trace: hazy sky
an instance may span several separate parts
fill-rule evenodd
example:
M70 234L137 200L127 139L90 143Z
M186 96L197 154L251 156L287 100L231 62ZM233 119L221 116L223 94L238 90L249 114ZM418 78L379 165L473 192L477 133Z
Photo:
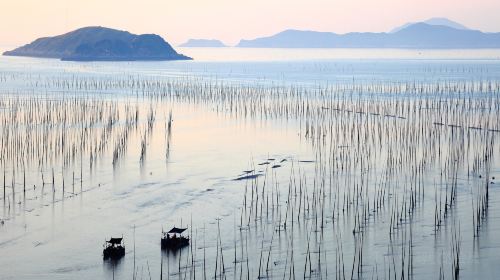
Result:
M381 32L410 21L418 21L433 17L446 17L472 28L492 32L500 31L500 0L269 0L0 0L0 45L17 45L29 42L39 37L57 35L83 26L98 25L126 30L136 33L156 33L175 45L189 38L217 38L229 44L235 44L241 39L250 39L265 35L270 35L289 28L343 33L353 31L368 31Z

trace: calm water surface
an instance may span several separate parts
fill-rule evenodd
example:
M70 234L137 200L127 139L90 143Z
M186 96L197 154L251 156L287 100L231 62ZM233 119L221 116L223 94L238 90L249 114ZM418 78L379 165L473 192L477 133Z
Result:
M500 215L500 178L499 114L500 50L353 50L197 49L179 49L197 60L180 62L75 63L46 59L0 57L1 162L2 191L0 217L0 279L134 279L159 279L162 270L164 279L246 278L399 278L406 273L416 279L452 277L456 243L460 248L460 277L492 279L498 274ZM193 245L179 252L160 251L160 232L173 226L188 226ZM102 243L109 237L124 236L127 254L120 262L102 262ZM250 174L257 179L234 180ZM488 209L476 218L476 208ZM488 186L488 199L484 201L484 186ZM436 214L442 222L436 227Z

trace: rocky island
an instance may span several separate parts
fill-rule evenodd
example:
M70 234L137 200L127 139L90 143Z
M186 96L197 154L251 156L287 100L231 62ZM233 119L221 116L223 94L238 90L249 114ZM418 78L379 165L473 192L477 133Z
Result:
M55 58L67 61L152 61L177 60L191 60L192 58L178 53L160 36L153 34L147 34L137 35L124 31L101 27L85 27L65 34L52 37L40 38L31 43L13 50L5 52L3 55L10 56L21 56L47 58Z

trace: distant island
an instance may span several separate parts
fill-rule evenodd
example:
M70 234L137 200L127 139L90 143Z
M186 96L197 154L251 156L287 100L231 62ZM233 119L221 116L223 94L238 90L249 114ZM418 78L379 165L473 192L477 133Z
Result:
M179 45L178 47L208 47L212 48L217 47L227 47L226 45L219 40L210 39L189 39L188 41L184 43Z
M486 48L500 48L500 33L486 33L476 30L471 30L447 20L443 19L435 19L429 23L421 22L408 24L392 32L386 33L355 33L339 34L328 32L305 31L295 30L287 30L269 37L258 38L253 40L241 40L236 47L249 48L393 48L438 49L452 49L467 48L471 49Z
M464 30L470 30L469 28L457 22L450 20L446 18L433 18L426 20L422 21L422 23L425 23L431 25L436 25L447 26L455 29ZM389 33L395 33L411 25L415 24L415 22L411 22L395 28L390 31Z
M153 34L134 35L128 32L102 27L85 27L62 35L52 37L40 38L31 43L13 50L3 53L3 55L10 56L21 56L47 58L55 58L67 61L139 61L191 60L191 58L178 53L160 36Z

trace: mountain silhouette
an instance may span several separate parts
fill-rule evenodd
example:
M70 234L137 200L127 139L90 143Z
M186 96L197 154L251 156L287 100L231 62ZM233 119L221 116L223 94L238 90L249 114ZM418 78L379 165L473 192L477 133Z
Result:
M500 33L485 33L475 30L453 28L448 26L440 25L433 25L425 23L417 23L409 25L394 33L360 33L356 32L344 34L339 34L328 32L307 31L295 30L287 30L269 37L264 37L251 40L241 40L236 47L265 48L410 48L433 49L466 48L500 48Z
M220 41L211 39L212 40L204 39L189 39L188 41L184 43L179 45L179 47L225 47L227 46Z
M26 56L31 57L54 58L71 61L123 61L146 60L189 60L190 58L176 52L164 39L157 35L151 34L136 35L128 32L102 27L85 27L62 35L52 37L40 38L31 43L13 50L5 52L4 55L11 56Z

